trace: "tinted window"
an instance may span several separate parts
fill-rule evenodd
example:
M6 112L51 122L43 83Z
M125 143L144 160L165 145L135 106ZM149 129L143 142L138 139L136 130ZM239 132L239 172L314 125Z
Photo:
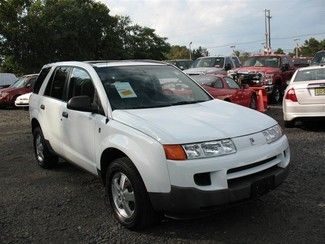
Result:
M71 74L69 86L68 96L68 100L73 97L76 96L89 96L93 101L95 90L91 79L89 75L85 70L78 68L74 68Z
M45 79L51 68L52 67L48 67L43 69L42 69L40 73L35 82L34 88L33 89L33 93L39 94L38 93Z
M235 89L239 89L240 87L239 86L233 79L226 77L225 80L229 87L230 88Z
M47 86L45 93L45 95L58 99L63 100L64 92L65 85L67 80L69 69L68 67L59 67L61 68L57 68L55 72Z

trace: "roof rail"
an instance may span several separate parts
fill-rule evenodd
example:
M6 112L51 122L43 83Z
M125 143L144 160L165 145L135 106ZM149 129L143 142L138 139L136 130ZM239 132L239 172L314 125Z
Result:
M120 62L128 62L132 61L137 62L141 62L156 63L165 64L165 62L163 61L154 60L146 59L130 59L128 60L99 60L83 61L83 62L91 64L105 63Z

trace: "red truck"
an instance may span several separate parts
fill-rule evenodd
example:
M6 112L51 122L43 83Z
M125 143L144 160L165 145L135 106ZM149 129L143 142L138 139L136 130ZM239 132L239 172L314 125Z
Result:
M255 55L248 58L244 63L242 67L232 70L228 71L228 75L232 77L243 84L247 84L252 87L264 87L269 97L269 100L275 103L280 103L285 89L287 85L287 81L291 79L292 76L296 69L293 64L292 59L287 55L268 54L266 55L260 54L262 55Z

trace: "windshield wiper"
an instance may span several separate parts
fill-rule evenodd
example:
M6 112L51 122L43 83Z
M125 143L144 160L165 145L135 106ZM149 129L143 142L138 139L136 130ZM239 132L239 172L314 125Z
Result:
M180 105L191 104L205 102L209 100L197 100L195 101L183 101L177 102L170 104L171 106Z

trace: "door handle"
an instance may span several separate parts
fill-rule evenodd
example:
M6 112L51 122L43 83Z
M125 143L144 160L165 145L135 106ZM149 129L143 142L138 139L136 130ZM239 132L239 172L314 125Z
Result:
M42 110L45 110L45 105L42 104L40 107Z
M68 118L68 112L62 112L62 116L66 118Z

